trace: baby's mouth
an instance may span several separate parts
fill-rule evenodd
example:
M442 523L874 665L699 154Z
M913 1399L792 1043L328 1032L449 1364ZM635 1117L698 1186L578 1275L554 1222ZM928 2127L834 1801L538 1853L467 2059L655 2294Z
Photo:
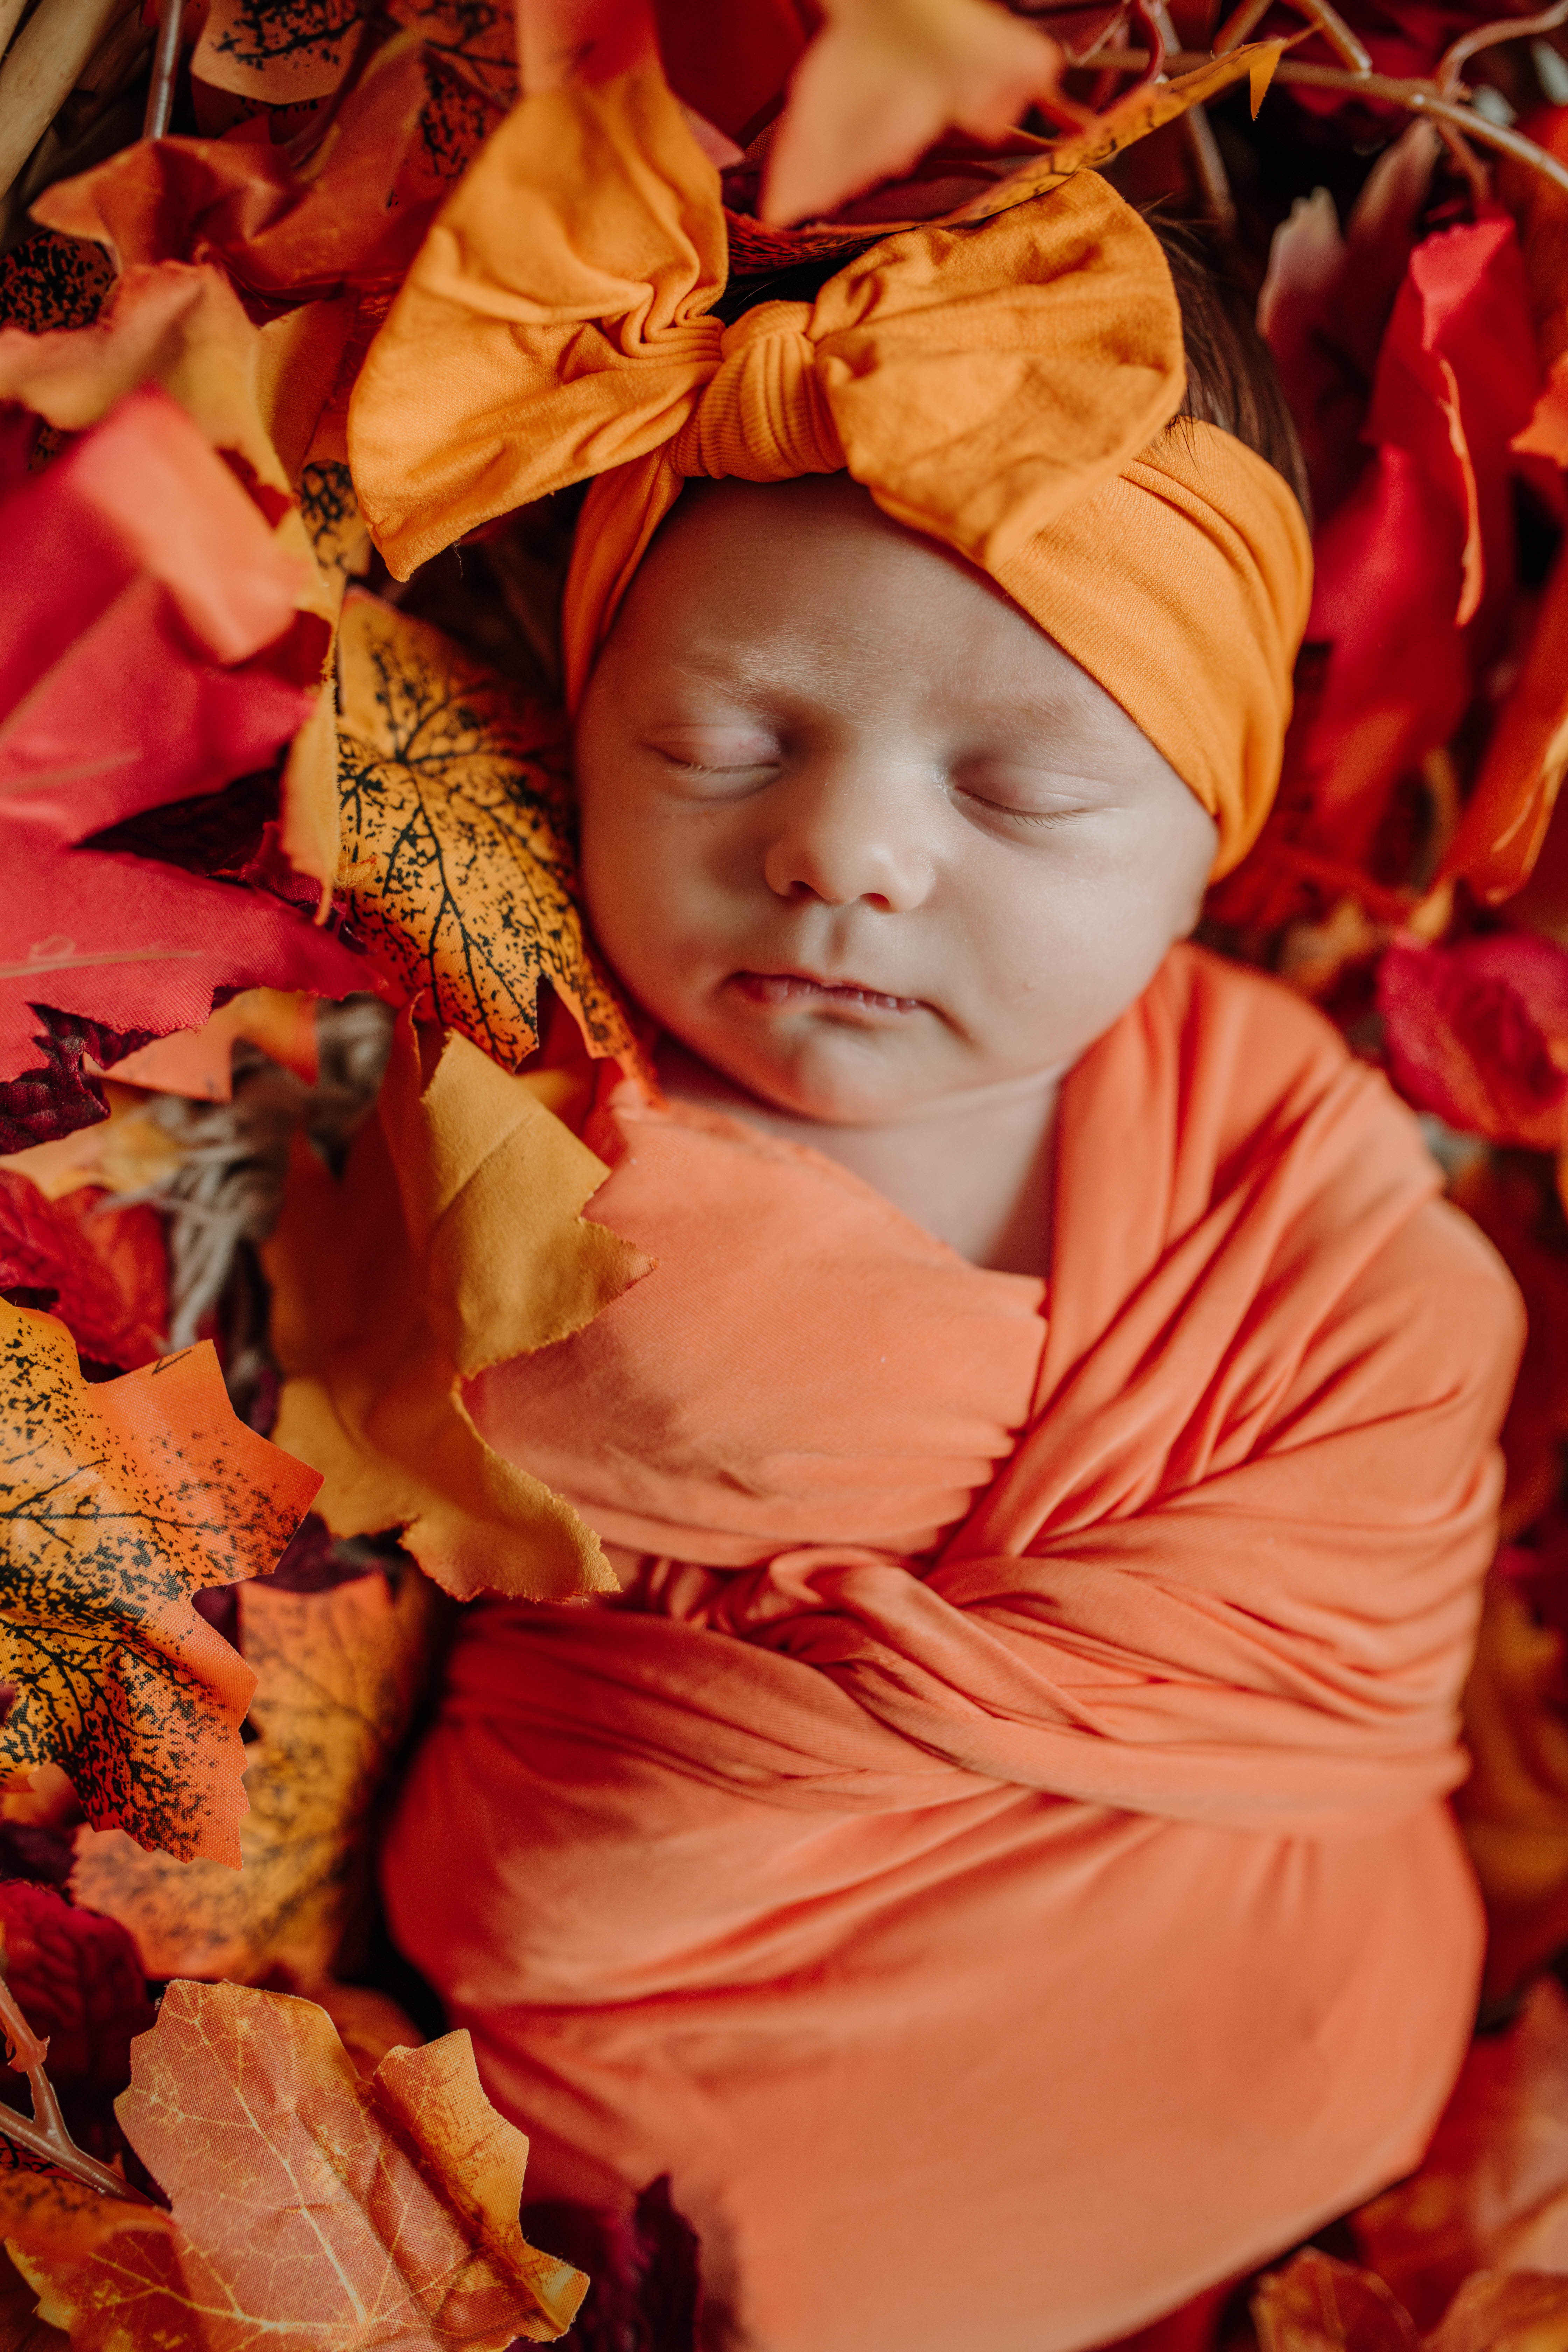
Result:
M742 970L731 975L727 986L760 1007L780 1007L793 1003L807 1010L811 1005L873 1017L901 1017L925 1009L921 1001L879 991L855 981L829 981L797 971L766 973Z

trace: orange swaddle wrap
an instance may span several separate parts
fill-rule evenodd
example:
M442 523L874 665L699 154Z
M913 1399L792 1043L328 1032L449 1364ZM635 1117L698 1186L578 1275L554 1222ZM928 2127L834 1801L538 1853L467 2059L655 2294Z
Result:
M1092 172L979 225L923 227L885 238L833 276L813 302L765 301L727 328L710 313L726 286L726 247L719 184L651 61L612 79L526 97L494 135L438 218L370 352L350 409L350 454L363 511L399 577L466 532L563 486L596 476L580 523L563 612L567 698L574 708L636 566L688 478L732 476L761 482L847 468L889 514L980 566L1126 709L1219 822L1218 874L1230 869L1257 836L1275 790L1311 572L1309 534L1291 489L1265 460L1212 425L1175 417L1184 383L1180 310L1159 243L1138 215Z
M1412 1120L1318 1016L1270 984L1183 948L1063 1085L1048 1286L974 1268L818 1154L623 1090L584 1133L613 1170L589 1212L657 1263L582 1332L469 1382L467 1402L491 1444L559 1489L634 1565L625 1598L605 1605L479 1604L461 1618L437 1711L402 1789L382 1863L392 1930L473 2038L489 2095L531 2135L531 2193L623 2203L661 2172L701 2235L711 2352L1083 2352L1283 2246L1414 2163L1458 2063L1479 1974L1479 1908L1443 1796L1462 1775L1456 1709L1495 1532L1496 1437L1520 1338L1518 1300L1485 1244L1445 1205ZM1093 173L979 224L910 227L873 244L804 301L768 301L723 324L726 248L719 184L648 57L522 100L444 208L366 361L350 414L350 451L363 510L399 574L489 520L590 477L563 612L568 698L575 705L636 567L688 479L848 471L889 515L976 564L1117 699L1217 820L1222 873L1256 838L1274 791L1311 568L1305 523L1283 478L1227 434L1183 417L1182 323L1168 268L1149 227Z
M1479 1907L1442 1795L1462 1774L1456 1710L1495 1528L1495 1444L1519 1339L1519 1304L1486 1244L1444 1203L1412 1121L1320 1017L1272 985L1184 948L1065 1084L1049 1287L966 1265L841 1168L707 1116L626 1100L592 1143L616 1165L590 1212L658 1259L658 1269L572 1339L470 1382L468 1402L491 1443L562 1489L607 1538L646 1553L634 1593L610 1607L480 1604L462 1619L439 1712L405 1786L383 1865L393 1930L475 2039L489 2091L532 2135L532 2192L618 2200L663 2171L702 2235L705 2272L748 2352L1073 2352L1138 2326L1215 2278L1269 2255L1415 2161L1468 2037L1479 1961Z

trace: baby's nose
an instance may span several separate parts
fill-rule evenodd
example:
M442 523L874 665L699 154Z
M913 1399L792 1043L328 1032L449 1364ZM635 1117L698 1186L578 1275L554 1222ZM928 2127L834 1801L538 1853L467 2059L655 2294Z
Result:
M931 887L935 862L921 818L921 795L913 781L888 772L850 773L826 766L796 776L776 788L774 824L763 850L763 875L770 889L785 899L810 898L836 907L864 901L884 911L910 911L923 902Z

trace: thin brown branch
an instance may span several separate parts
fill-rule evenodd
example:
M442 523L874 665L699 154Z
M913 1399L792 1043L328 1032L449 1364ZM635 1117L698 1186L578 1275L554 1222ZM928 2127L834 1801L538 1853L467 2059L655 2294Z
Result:
M100 2193L140 2204L152 2202L142 2192L77 2147L66 2126L56 2094L45 2070L47 2042L37 2036L4 1979L0 1976L0 2024L16 2064L27 2076L33 2110L30 2121L0 2104L0 2135Z
M1445 144L1469 184L1473 200L1479 205L1490 196L1490 184L1486 167L1476 154L1463 133L1447 121L1438 121L1436 126Z
M1474 56L1500 42L1550 32L1568 22L1568 0L1556 0L1556 4L1530 17L1496 20L1473 29L1454 42L1439 61L1434 78L1441 95L1452 99L1461 87L1460 68Z
M1372 56L1329 0L1295 0L1295 4L1333 49L1348 69L1358 74L1371 71L1373 65Z
M1237 226L1237 210L1229 179L1213 127L1202 104L1194 104L1181 119L1194 169L1211 220L1223 237L1234 237Z
M1218 32L1212 46L1215 56L1227 53L1247 39L1273 4L1273 0L1242 0L1242 4Z
M157 139L167 134L172 119L185 0L162 0L158 33L143 125L143 137Z
M1497 124L1475 110L1442 97L1432 83L1422 80L1403 80L1377 74L1363 75L1284 58L1276 68L1275 79L1283 82L1341 89L1396 103L1409 110L1457 127L1466 137L1492 147L1533 168L1568 194L1568 169L1552 153L1515 130Z
M1434 82L1352 72L1347 69L1283 58L1273 70L1275 81L1332 89L1394 103L1441 124L1449 124L1468 139L1491 147L1536 171L1568 194L1568 168L1550 152L1514 129L1497 124L1472 107L1444 97ZM1147 51L1107 48L1097 53L1093 62L1110 70L1132 72L1147 66ZM1165 58L1165 67L1179 76L1213 62L1205 53L1183 51Z

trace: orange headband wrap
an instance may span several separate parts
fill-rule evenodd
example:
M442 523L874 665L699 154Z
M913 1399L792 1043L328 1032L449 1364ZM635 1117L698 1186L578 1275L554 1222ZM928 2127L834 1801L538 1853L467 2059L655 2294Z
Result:
M760 482L847 468L886 512L978 565L1122 706L1218 821L1216 875L1230 870L1256 838L1274 793L1311 575L1309 535L1291 489L1266 461L1216 427L1173 417L1184 383L1181 319L1167 265L1148 226L1092 172L976 226L924 226L888 236L832 277L813 303L765 301L728 329L708 313L726 283L726 240L717 173L701 154L654 64L606 81L525 97L493 137L437 219L365 363L350 410L350 457L363 509L398 577L478 526L567 484L597 476L578 528L563 614L567 699L574 709L638 562L688 478L731 476Z

